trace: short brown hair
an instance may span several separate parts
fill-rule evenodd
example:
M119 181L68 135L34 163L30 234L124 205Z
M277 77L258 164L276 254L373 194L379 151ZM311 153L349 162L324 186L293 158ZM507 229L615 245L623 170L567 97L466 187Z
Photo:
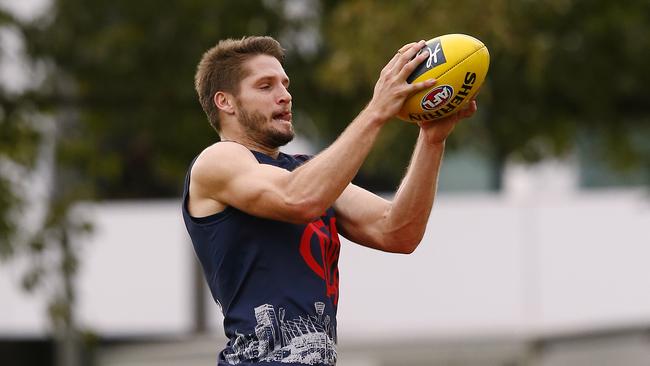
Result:
M219 41L215 46L206 51L198 65L195 77L195 88L202 106L213 128L218 132L220 131L219 113L213 101L214 95L219 91L223 91L238 94L240 81L250 72L243 67L244 62L256 55L264 54L272 56L282 63L284 59L284 51L277 40L267 36L252 36L239 39L227 39Z

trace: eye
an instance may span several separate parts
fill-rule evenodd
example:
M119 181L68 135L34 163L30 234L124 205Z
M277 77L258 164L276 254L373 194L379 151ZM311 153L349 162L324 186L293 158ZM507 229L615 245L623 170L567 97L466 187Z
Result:
M271 85L269 84L261 84L259 88L262 90L267 90L271 88Z

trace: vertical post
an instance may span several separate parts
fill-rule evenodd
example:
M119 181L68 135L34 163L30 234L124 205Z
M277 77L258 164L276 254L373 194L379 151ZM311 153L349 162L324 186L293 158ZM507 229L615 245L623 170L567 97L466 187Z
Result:
M60 246L61 244L61 254L60 273L63 284L63 292L60 298L55 301L51 314L53 317L53 323L55 327L56 347L56 366L80 366L80 347L78 333L75 322L75 313L74 309L75 301L75 296L73 280L74 274L76 270L76 261L72 251L70 239L68 233L67 223L64 222L61 231Z
M193 334L198 335L205 334L207 331L207 323L205 287L205 280L201 266L197 258L193 255L192 263L193 271L192 281L193 295Z

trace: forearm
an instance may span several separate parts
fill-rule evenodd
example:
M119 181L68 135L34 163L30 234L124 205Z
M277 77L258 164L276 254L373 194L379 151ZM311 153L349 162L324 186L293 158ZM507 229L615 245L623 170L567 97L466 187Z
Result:
M333 144L305 164L292 172L286 190L292 194L298 202L303 202L307 210L311 211L311 215L319 215L337 199L354 177L368 154L385 120L380 117L369 107L362 111Z
M385 230L388 241L394 243L394 245L412 247L411 252L420 241L425 231L436 193L438 177L444 151L444 142L435 144L427 143L421 132L418 140L406 174L393 200L385 220Z
M427 56L426 52L417 53L424 45L424 41L406 45L400 49L382 70L374 89L373 96L368 105L331 146L309 162L292 173L287 187L301 203L299 207L309 210L311 214L319 215L326 208L332 205L351 181L369 152L383 124L397 113L408 96L433 85L435 80L429 80L417 83L407 83L406 78Z
M388 220L390 233L397 233L395 237L402 238L415 246L411 250L415 249L424 234L435 196L437 187L438 176L443 157L445 141L456 125L462 119L470 117L477 111L476 101L472 100L468 107L456 113L435 122L420 124L420 132L411 162L404 180L397 193L388 215Z

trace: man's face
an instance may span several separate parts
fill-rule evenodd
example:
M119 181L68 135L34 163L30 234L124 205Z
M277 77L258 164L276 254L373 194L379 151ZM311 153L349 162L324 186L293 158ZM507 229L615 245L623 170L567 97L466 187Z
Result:
M247 61L244 66L250 73L241 81L239 94L236 98L236 115L245 132L255 141L267 147L276 148L285 145L293 139L294 135L291 110L292 98L288 91L289 80L278 60L272 56L264 55L257 55Z

